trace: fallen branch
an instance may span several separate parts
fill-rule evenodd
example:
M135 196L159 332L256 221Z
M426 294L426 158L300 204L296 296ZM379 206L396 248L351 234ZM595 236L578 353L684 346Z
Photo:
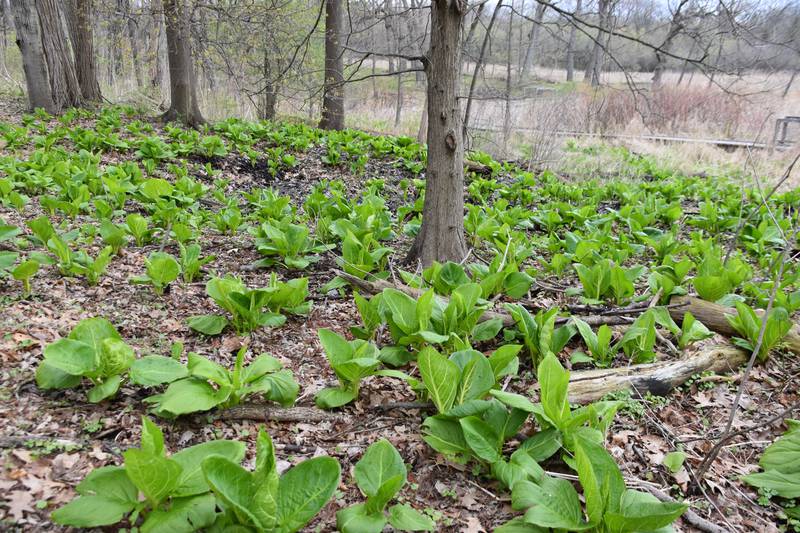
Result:
M251 404L249 405L242 405L223 410L219 415L219 419L224 420L243 420L289 422L312 422L337 421L343 420L343 416L339 414L330 413L317 408L309 407L300 407L282 408L264 405Z
M708 520L699 516L691 509L687 509L681 517L686 523L702 531L709 533L727 533L728 530L711 522ZM675 500L660 490L651 486L644 486L644 489L662 502L671 503L676 503L676 500Z
M686 312L690 312L699 321L712 331L728 337L739 335L726 319L725 315L736 315L735 309L689 296L680 296L671 298L671 304L686 304L678 307L670 307L669 312L673 319L680 325ZM789 351L795 354L800 354L800 325L794 324L782 343ZM755 312L760 316L765 312L759 309Z
M628 390L642 397L648 393L662 397L687 381L694 375L707 371L718 372L729 372L741 366L747 359L748 353L729 345L715 345L704 348L699 352L681 360L635 365L627 367L607 369L597 369L572 372L570 376L569 393L570 403L583 404L595 401L612 392Z

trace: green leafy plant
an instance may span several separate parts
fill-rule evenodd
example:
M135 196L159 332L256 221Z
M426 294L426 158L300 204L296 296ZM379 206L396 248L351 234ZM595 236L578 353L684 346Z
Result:
M271 531L277 533L292 533L300 530L317 514L333 495L340 482L341 470L337 461L330 457L317 457L303 461L279 476L277 472L273 442L265 431L259 430L254 472L248 472L235 461L224 457L208 457L202 463L202 473L224 510L215 523L223 530L239 530L243 527L260 531Z
M196 277L200 274L201 268L215 260L215 255L201 257L201 248L199 244L191 244L185 245L179 242L180 260L179 264L184 283L192 283Z
M751 352L756 349L762 325L762 318L758 316L754 309L742 302L735 302L737 314L733 316L726 315L727 322L743 337L734 337L734 343ZM792 327L792 322L786 310L780 307L774 307L767 318L762 341L757 357L762 362L767 359L771 350L777 347Z
M787 420L788 430L764 451L759 460L762 471L743 476L742 480L753 486L787 500L794 500L800 497L800 421L794 420Z
M172 282L178 279L181 273L180 263L170 254L163 252L152 252L145 261L145 275L131 278L132 283L152 285L154 292L159 295L162 295L167 286Z
M377 347L370 342L359 339L348 341L333 331L324 328L317 331L327 358L340 383L339 387L330 387L322 390L315 396L315 401L318 406L327 409L336 408L351 402L358 398L360 382L363 378L373 375L380 375L404 378L407 377L400 372L388 370L377 370L381 363Z
M585 509L582 509L577 491L569 481L544 475L536 481L522 480L514 484L512 492L512 508L526 512L523 517L496 530L502 532L511 531L514 524L523 527L527 524L540 528L551 528L570 531L590 531L600 533L614 531L620 532L655 531L670 525L689 507L685 504L660 501L650 494L626 488L621 472L611 456L602 445L589 438L578 436L575 441L575 464L585 503Z
M310 302L305 301L308 294L308 278L300 278L282 282L272 273L269 286L257 289L248 289L240 279L229 275L223 278L214 277L206 283L206 293L221 307L231 315L231 319L218 315L201 315L189 318L188 324L193 329L207 335L215 335L221 333L230 323L239 334L249 333L262 326L277 327L283 325L287 319L282 312L305 316L310 311ZM265 312L265 307L270 310Z
M267 257L254 264L260 267L267 267L280 262L288 268L301 270L320 260L318 254L333 248L333 245L317 244L309 237L310 232L308 227L291 223L287 220L262 223L256 234L256 246L259 252Z
M575 330L568 325L556 328L555 323L559 309L555 308L546 311L542 310L533 315L524 307L518 304L507 304L506 308L514 319L520 335L524 342L525 348L532 360L534 367L538 367L541 360L549 353L559 353L574 334Z
M613 332L608 325L602 324L595 333L586 322L576 317L572 317L572 321L575 325L589 350L592 356L592 359L598 367L605 367L610 366L616 353L612 345ZM575 354L573 354L573 362L575 359Z
M217 519L216 508L218 504L208 485L200 466L209 457L237 464L244 458L245 446L241 442L226 440L208 441L167 456L162 431L151 421L143 416L140 448L130 448L123 453L124 462L122 466L106 466L94 470L76 487L77 497L52 513L51 518L58 524L80 528L93 528L114 525L127 517L129 524L136 525L142 517L138 530L144 533L160 531L192 531L212 527Z
M706 326L697 320L695 318L691 313L687 311L683 318L681 326L681 332L678 344L680 349L684 349L691 343L711 337L713 334Z
M244 366L245 346L238 351L233 370L229 370L214 362L193 352L189 352L187 366L175 365L174 359L158 356L152 356L138 360L131 369L131 380L136 383L151 386L170 383L163 393L149 397L145 401L152 406L153 412L159 416L171 418L190 413L206 411L216 407L224 409L237 405L249 396L260 395L265 399L287 406L293 403L297 395L299 387L290 371L283 368L278 360L267 354L261 354L248 365Z
M11 272L14 279L22 282L23 286L23 297L28 298L31 294L31 278L36 275L39 269L39 262L35 260L29 259L22 262L15 267Z
M145 217L137 213L133 213L128 215L125 220L125 229L134 239L137 245L138 246L142 246L150 241L152 237L152 231L149 226L149 220Z
M60 339L47 345L44 350L44 359L36 369L36 382L39 387L45 389L63 389L77 387L84 377L89 379L94 386L88 391L88 398L90 402L96 403L115 395L123 381L123 377L135 359L133 349L123 341L116 329L107 319L97 317L83 320L74 327L67 338Z
M387 510L386 506L406 484L407 478L406 466L396 448L387 440L382 439L369 446L360 460L356 463L353 472L357 485L366 498L366 502L354 505L340 510L336 513L337 529L343 533L381 533L388 522L393 529L400 531L433 531L436 525L430 518L405 504L395 504Z
M363 279L375 272L381 273L386 267L388 256L391 252L390 248L380 246L370 232L359 238L349 230L342 242L342 254L338 262L345 272Z

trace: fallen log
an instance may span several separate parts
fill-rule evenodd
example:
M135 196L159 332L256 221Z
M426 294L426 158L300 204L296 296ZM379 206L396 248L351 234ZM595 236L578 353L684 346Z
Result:
M572 372L569 381L569 398L571 403L583 404L595 401L612 392L628 390L638 396L643 396L648 393L658 396L665 396L676 387L682 385L694 375L707 371L722 373L735 370L747 361L750 353L727 344L709 346L683 359L645 364L633 365L628 367L605 369L596 369Z
M339 421L344 419L343 415L327 412L317 408L309 407L299 407L283 408L266 405L249 404L234 407L221 411L218 418L222 420L243 420L289 422L310 422Z
M737 314L735 308L731 308L690 296L678 296L671 299L671 304L686 304L681 306L668 308L674 322L681 323L686 312L689 312L709 329L726 337L737 336L738 334L724 316ZM800 354L800 325L795 323L781 343L792 353ZM764 310L758 309L756 314L763 315Z

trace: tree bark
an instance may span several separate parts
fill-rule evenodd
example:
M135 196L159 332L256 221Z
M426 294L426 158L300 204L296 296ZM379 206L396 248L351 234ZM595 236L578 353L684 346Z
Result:
M35 6L27 0L11 0L11 6L16 32L16 43L21 53L26 82L28 101L31 109L42 108L51 113L57 112L50 85L41 36L41 30Z
M520 75L520 82L524 83L532 72L535 66L535 51L537 44L539 35L547 4L538 4L534 16L533 25L529 34L529 39Z
M196 93L196 81L189 40L190 36L183 0L163 0L163 6L166 30L171 100L169 109L161 118L165 121L179 121L194 127L206 123L199 109Z
M323 92L322 118L319 125L321 129L339 130L344 129L345 118L344 113L344 95L343 50L341 45L342 25L342 0L325 0L326 6L325 55L325 76Z
M59 3L55 0L34 0L38 12L45 58L47 65L50 85L56 109L60 111L69 107L78 107L84 103L76 72L75 63L68 47L66 37L63 30L62 17L59 7Z
M85 101L98 102L102 100L102 96L97 77L96 59L93 46L93 34L91 18L92 0L69 0L67 10L68 29L75 57L76 74L82 97Z
M575 23L571 21L566 54L566 81L570 82L574 81L574 60L575 50L574 52L576 33L576 28ZM579 16L582 6L582 0L577 0L574 13L576 17Z
M124 15L126 19L126 28L131 48L132 59L135 78L137 85L140 89L144 87L144 81L142 69L139 40L137 34L137 25L132 16L129 2L130 0L124 0Z
M460 106L457 97L460 78L460 37L466 5L465 0L433 0L431 7L431 40L427 66L427 100L429 123L427 140L428 148L428 158L426 172L426 188L422 222L419 232L407 256L406 261L419 260L425 267L435 261L460 261L466 256L467 250L464 233L464 179L463 175L464 155Z

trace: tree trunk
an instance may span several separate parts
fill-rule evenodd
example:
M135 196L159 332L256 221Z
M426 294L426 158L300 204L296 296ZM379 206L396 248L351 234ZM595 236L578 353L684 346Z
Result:
M396 101L395 110L394 127L397 128L399 127L401 119L402 108L404 96L403 93L403 77L402 73L397 73L397 80ZM404 70L403 69L402 60L397 60L400 65L400 71Z
M514 13L512 0L512 9L510 9L507 36L506 49L506 73L504 103L504 113L502 139L502 150L505 157L509 156L508 146L511 130L511 102L512 80L512 49L513 21Z
M662 52L669 52L674 40L680 33L683 28L683 21L682 10L689 0L681 0L677 6L672 16L667 34L659 50L655 52L656 60L656 65L653 73L652 84L653 88L657 88L661 85L663 73L665 69L665 61Z
M323 94L322 118L319 125L321 129L339 130L343 129L345 120L344 111L344 99L343 52L341 44L342 24L342 0L325 0L326 6L325 55L325 76Z
M131 48L132 57L135 79L136 79L137 87L140 89L144 87L144 81L142 69L139 41L137 34L137 25L132 16L130 8L129 0L124 0L125 15L126 21L126 28Z
M800 69L795 69L792 73L782 93L782 97L785 98L788 94L795 79L800 71Z
M566 61L566 81L571 82L574 80L574 59L575 51L574 53L576 30L575 22L571 21L567 46ZM582 6L582 0L577 0L574 13L576 17L579 17Z
M87 101L98 102L103 99L97 78L96 60L93 45L93 34L91 18L91 0L70 0L66 9L67 13L68 28L75 58L76 73L82 97Z
M584 74L584 82L590 83L594 88L600 85L600 73L602 65L603 49L603 37L609 21L609 2L612 0L599 0L599 13L598 30L594 40L590 61Z
M457 97L460 78L460 37L466 4L465 0L433 0L431 7L431 39L427 70L428 83L427 100L429 123L427 140L428 156L426 175L426 187L422 225L407 256L407 261L419 260L426 267L434 261L461 261L467 254L463 223L464 211L463 145L460 107Z
M81 91L76 72L74 60L71 55L63 29L62 16L59 7L59 3L54 0L34 0L38 12L45 58L47 65L51 90L56 109L60 111L68 107L79 107L83 102Z
M150 72L149 70L151 88L161 90L163 74L161 63L162 17L155 1L151 6L150 17L152 20L152 26L148 34L148 46L147 59L150 63Z
M165 121L173 121L177 120L191 126L196 126L206 123L198 107L196 92L196 82L189 40L190 36L183 0L163 0L163 6L166 30L171 100L169 109L161 118Z
M520 80L523 84L532 72L535 66L535 50L539 35L547 4L538 4L534 16L533 25L529 34L529 39L520 75Z
M489 22L474 69L469 89L463 123L463 136L465 143L468 138L468 128L474 93L479 72L482 66L488 44L491 38L491 32L502 4L502 0L500 0L496 5Z
M35 6L27 0L12 0L11 4L16 32L16 43L21 53L26 82L28 101L31 109L42 108L51 113L57 112L49 82L46 60L42 44L41 31Z

